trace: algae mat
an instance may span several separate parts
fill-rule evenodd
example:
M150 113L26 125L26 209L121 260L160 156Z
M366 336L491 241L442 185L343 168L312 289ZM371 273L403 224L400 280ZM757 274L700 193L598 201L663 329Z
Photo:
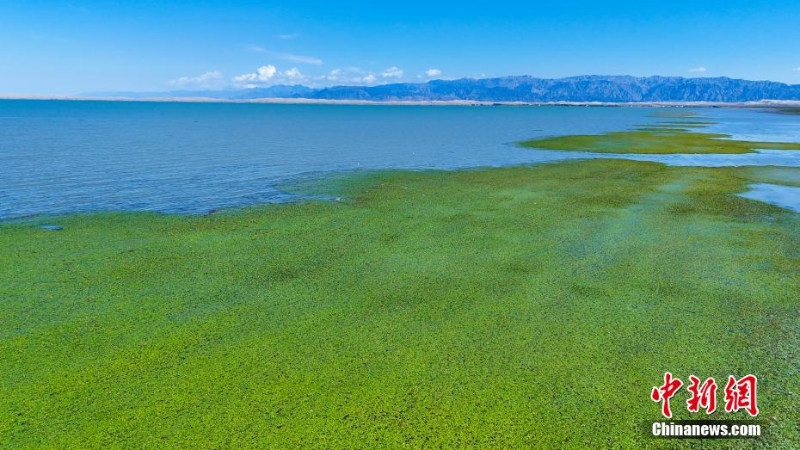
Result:
M519 142L520 146L529 148L568 151L583 151L599 153L664 154L731 154L752 153L760 149L783 150L800 150L800 143L766 142L756 142L731 139L729 135L715 133L687 132L687 129L703 128L712 122L692 121L687 120L683 122L664 122L635 130L615 132L596 135L576 135L541 138Z
M759 404L768 434L756 444L786 448L800 441L800 354L800 215L735 196L760 174L746 169L675 168L634 161L592 160L528 167L450 172L385 172L355 178L340 185L343 201L260 207L202 217L126 214L79 215L49 220L65 229L49 232L32 223L0 225L0 446L17 448L227 448L528 447L551 448L671 448L694 443L649 439L643 426L662 417L649 392L669 371L685 380L691 374L718 379L751 373L759 377ZM677 419L698 418L685 410L685 389L672 400ZM752 446L752 441L706 441L708 447ZM717 413L713 418L749 418Z

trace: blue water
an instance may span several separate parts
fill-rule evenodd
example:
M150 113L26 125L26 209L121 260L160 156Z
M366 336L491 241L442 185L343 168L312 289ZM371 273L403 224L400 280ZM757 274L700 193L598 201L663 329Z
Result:
M532 137L569 134L590 134L627 129L656 122L649 108L371 106L48 101L0 100L0 221L37 215L92 211L151 211L201 214L213 209L288 200L293 197L275 187L298 177L362 169L450 169L499 166L599 156L589 154L521 149L508 144ZM720 131L767 140L800 141L800 118L749 111L703 109L700 113L722 121ZM738 160L732 155L721 156L709 165L744 164L767 164L800 166L800 152L766 152ZM656 160L681 164L680 155L649 158Z
M787 186L764 183L757 183L751 185L747 192L739 194L742 197L750 199L757 200L772 204L790 210L800 212L800 187Z

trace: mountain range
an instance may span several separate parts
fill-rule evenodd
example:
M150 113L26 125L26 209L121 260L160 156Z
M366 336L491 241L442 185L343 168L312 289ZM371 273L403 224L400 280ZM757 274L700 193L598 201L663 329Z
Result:
M498 78L476 79L436 80L420 83L403 83L372 86L338 86L322 88L312 88L300 85L290 86L283 85L259 88L214 91L114 92L86 94L93 97L155 98L206 98L232 100L275 99L351 100L385 102L392 101L454 101L543 103L554 102L592 102L615 103L658 102L709 102L732 103L766 100L789 100L800 101L800 86L768 81L753 81L723 77L707 78L608 76L582 76L554 79L545 79L528 76L511 76Z

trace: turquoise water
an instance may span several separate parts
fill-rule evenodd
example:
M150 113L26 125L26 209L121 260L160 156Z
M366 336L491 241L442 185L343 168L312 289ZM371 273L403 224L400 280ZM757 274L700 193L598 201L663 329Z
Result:
M489 167L598 156L589 154L526 150L509 144L542 135L589 134L626 129L656 121L650 108L369 106L52 101L0 100L0 221L37 215L93 211L153 211L177 213L204 213L213 209L291 200L292 196L275 187L299 177L318 176L333 172L372 169L447 169ZM800 142L800 118L749 111L707 109L700 113L724 121L717 127L735 134ZM800 166L800 153L766 153L737 160L726 154L710 165L765 164ZM671 158L680 163L680 155L650 158L636 158L662 161Z

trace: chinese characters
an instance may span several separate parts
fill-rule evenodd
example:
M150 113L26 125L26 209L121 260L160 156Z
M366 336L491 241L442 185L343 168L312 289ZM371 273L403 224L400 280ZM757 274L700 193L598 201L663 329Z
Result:
M727 413L731 413L743 410L755 418L759 413L757 402L757 377L751 374L738 379L730 375L724 389L724 408ZM686 401L688 412L696 413L703 409L709 415L717 410L717 394L718 386L715 380L709 377L701 383L701 379L693 375L689 376L690 383L687 388L691 397ZM664 374L664 384L654 387L651 393L651 400L661 403L663 415L667 418L672 418L672 412L670 401L684 384L682 380L673 376L669 371Z

